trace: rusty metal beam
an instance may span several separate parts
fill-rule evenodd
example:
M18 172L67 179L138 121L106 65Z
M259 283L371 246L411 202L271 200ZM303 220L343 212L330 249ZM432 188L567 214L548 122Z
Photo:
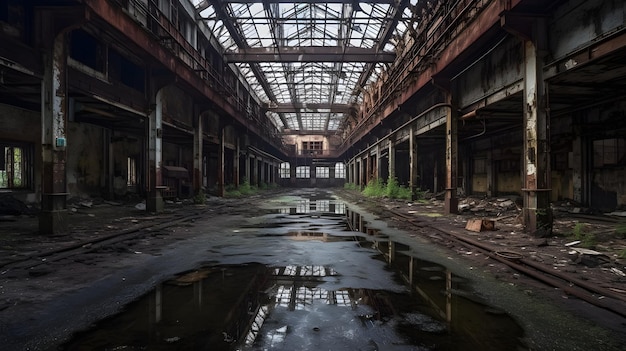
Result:
M251 123L248 118L240 113L217 91L212 87L190 67L179 63L170 51L162 45L148 32L127 15L120 7L114 6L109 2L97 0L83 0L89 9L90 14L101 19L114 29L123 34L130 44L143 49L145 53L177 77L178 82L187 86L203 97L211 101L213 105L235 119L268 144L274 145L268 136L262 132L259 126Z
M225 3L258 3L262 2L273 3L285 3L289 4L294 3L317 4L323 4L330 3L339 4L346 3L346 0L299 0L295 1L293 0L220 0L220 2ZM369 1L362 1L367 3L388 4L394 5L396 0L373 0ZM197 6L201 6L208 1L204 0Z
M432 77L441 72L451 64L477 41L487 33L495 26L500 24L500 14L518 5L524 0L511 0L506 2L500 1L495 1L488 4L486 8L482 10L468 29L462 31L447 45L438 54L438 59L430 65L427 70L416 76L409 87L402 90L396 98L385 106L377 116L376 120L371 121L370 125L374 126L387 117L396 112L397 107L405 103L420 90L432 83ZM349 136L346 140L358 140L364 137L369 132L369 128L361 128ZM417 57L409 65L404 74L399 80L405 80L411 73L411 67L415 67L423 58ZM339 153L343 153L351 146L345 143L339 148Z
M274 47L252 48L241 48L236 52L227 52L224 56L228 62L252 63L257 62L367 62L371 63L384 62L390 63L394 61L396 57L396 53L385 52L381 52L377 49L373 49L356 47L337 47Z
M345 104L319 103L293 103L291 104L280 104L266 107L266 110L278 113L282 113L303 112L303 110L310 110L314 112L318 110L330 110L323 112L342 113L347 113L352 107L351 105Z
M409 0L402 0L394 11L393 17L393 21L389 22L384 29L383 34L380 41L376 44L376 50L380 50L385 47L385 46L390 39L396 27L398 22L401 18L405 8L409 4ZM359 95L360 91L366 84L369 78L373 72L375 67L375 63L368 63L364 71L360 76L354 89L352 93L355 97Z

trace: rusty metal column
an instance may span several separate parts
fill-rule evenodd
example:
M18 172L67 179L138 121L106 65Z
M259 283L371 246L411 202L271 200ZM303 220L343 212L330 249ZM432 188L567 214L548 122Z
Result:
M409 163L410 169L409 186L411 190L411 200L416 200L417 195L418 167L418 154L416 138L416 128L415 124L411 124L409 131Z
M487 196L490 197L494 196L496 192L494 181L493 173L494 169L493 162L493 154L491 146L487 151L487 157L485 161L486 165L485 164L487 175Z
M376 178L377 178L382 180L383 177L381 163L382 158L381 155L381 148L382 150L380 143L378 143L376 147Z
M193 167L193 190L195 195L202 193L202 182L203 176L202 171L203 149L203 117L201 114L196 117L196 126L194 130L193 150L194 154Z
M218 149L217 182L217 188L218 196L223 197L225 196L225 128L221 127L219 131L219 144Z
M47 49L44 55L44 75L42 85L42 183L41 204L42 208L39 218L39 232L43 234L58 235L68 231L67 204L67 180L66 159L67 153L66 149L67 139L67 101L66 60L68 49L67 37L65 33L61 33L54 38L52 47Z
M365 154L365 186L367 186L372 178L372 169L371 171L372 165L371 156L369 151L368 150Z
M252 161L253 162L252 167L252 172L250 181L250 185L258 185L258 179L259 163L256 157L257 156L253 156Z
M296 165L291 163L289 163L290 169L290 183L291 185L295 185L296 183Z
M234 166L234 185L237 189L238 188L240 184L240 141L239 137L236 137L236 146L234 152L234 162L233 160Z
M162 111L164 99L163 89L160 89L156 94L154 107L148 117L147 131L148 137L148 192L146 202L146 210L150 212L160 212L164 210L164 205L161 191L163 190L162 181L162 172L161 168L162 160Z
M445 195L444 212L447 214L458 213L457 183L458 151L458 139L457 135L458 131L458 125L456 109L452 108L447 108L446 121L446 184ZM455 106L454 99L454 88L451 92L447 92L447 101L453 106Z
M575 123L580 121L576 119L573 128L574 134L572 142L572 178L573 194L571 195L573 200L579 203L585 203L584 189L585 169L584 145L582 136L581 123Z
M389 179L393 179L396 177L395 172L395 150L394 139L390 137L388 147L388 167Z
M245 156L245 171L244 169L245 174L245 178L244 182L248 182L247 183L249 186L251 183L251 169L250 165L251 161L251 154L250 156L247 152Z
M524 186L522 190L524 203L523 214L525 229L535 235L544 236L551 232L553 220L550 205L550 190L551 177L550 172L548 116L546 110L542 59L533 41L527 39L524 44L525 50L524 97L524 160L523 164Z
M358 166L358 168L359 174L358 172L359 184L360 188L362 189L364 188L366 184L364 184L365 180L365 173L363 170L363 159L361 158L359 158L357 166Z

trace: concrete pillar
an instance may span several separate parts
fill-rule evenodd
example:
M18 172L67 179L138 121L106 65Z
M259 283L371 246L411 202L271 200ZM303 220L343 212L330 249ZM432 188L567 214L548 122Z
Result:
M550 205L551 177L550 170L548 117L546 111L546 104L543 74L543 61L533 41L527 39L524 44L525 49L524 66L524 151L523 174L524 178L523 199L523 217L526 230L537 235L543 236L551 233L553 220Z
M361 157L358 161L359 177L359 184L362 190L365 187L366 183L366 173L363 165L364 163L362 158Z
M217 195L222 197L225 196L225 133L225 128L221 126L219 133L219 140L217 164L217 190L218 194Z
M234 181L234 185L237 189L238 188L240 184L240 140L238 136L236 139L236 145L234 153L233 169Z
M395 148L394 139L390 138L388 146L388 169L389 177L390 179L394 179L396 177L395 172L395 158L396 160L395 153Z
M259 172L260 177L259 182L259 186L260 186L265 183L266 183L267 165L266 161L263 159L261 159L259 163Z
M42 85L42 164L42 192L41 204L42 208L39 218L39 230L40 234L55 235L66 233L68 229L67 196L67 171L66 167L67 157L66 147L68 142L67 137L67 112L68 106L67 101L66 60L68 49L68 41L65 32L54 37L51 48L47 48L44 57L44 75Z
M255 156L253 156L251 160L251 170L252 172L250 180L250 185L258 185L259 163Z
M245 159L245 170L244 168L245 176L245 180L249 185L252 184L251 175L251 156L248 154L246 154Z
M487 155L485 162L487 163L485 164L487 175L486 173L487 181L487 195L488 197L492 197L494 196L496 192L493 173L494 170L492 150L491 148L487 151Z
M376 173L376 177L379 179L383 179L382 169L381 164L382 166L382 156L381 158L382 148L380 142L376 147L376 165L377 165L376 169L377 169Z
M296 183L296 166L295 164L290 162L289 164L290 166L290 183L291 185L295 185Z
M411 190L411 199L416 200L417 191L418 185L418 155L416 135L416 126L413 124L411 124L409 134L409 165L410 169L409 173L409 186Z
M202 167L203 159L203 119L202 115L198 115L196 122L196 126L194 130L193 151L194 155L193 164L193 190L194 194L199 194L202 192L203 184L202 180L203 178L203 171Z
M458 213L457 183L458 151L458 128L457 113L455 108L447 108L446 123L446 184L445 195L444 212L448 214L454 213ZM453 93L447 92L447 98L448 102L455 106Z
M584 156L583 140L581 136L581 130L580 123L575 123L574 130L574 137L572 141L572 199L580 204L585 202L583 181L585 177Z
M163 190L162 181L162 111L164 103L164 93L162 88L156 94L154 106L148 117L147 133L148 137L148 193L146 201L146 210L149 212L159 212L163 211L164 207L161 191Z

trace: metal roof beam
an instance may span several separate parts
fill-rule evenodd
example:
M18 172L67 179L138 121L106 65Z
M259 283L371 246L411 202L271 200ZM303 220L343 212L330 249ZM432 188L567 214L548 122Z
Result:
M345 113L349 111L352 105L344 104L320 103L294 103L290 104L288 103L286 104L280 104L273 106L269 106L265 108L269 111L279 113L307 112L309 112L305 110L310 110L314 112L317 110L324 110L321 112L328 113Z
M326 4L330 3L337 4L341 4L346 2L346 0L296 0L298 1L292 0L222 0L219 2L226 3L259 3L263 2L272 3L285 3L289 4L291 3L314 4ZM362 1L368 3L387 4L391 4L391 5L395 4L396 0L373 0L369 1Z
M386 52L380 52L380 50L374 49L355 47L340 47L280 47L246 48L240 49L236 52L226 52L225 57L228 62L250 63L267 62L367 62L372 63L383 62L390 63L394 61L396 57L396 53Z

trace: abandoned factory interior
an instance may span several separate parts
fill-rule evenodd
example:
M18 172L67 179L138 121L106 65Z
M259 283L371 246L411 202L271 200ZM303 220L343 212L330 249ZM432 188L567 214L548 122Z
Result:
M377 217L409 226L422 209L433 212L421 219L430 223L446 223L472 235L511 241L520 236L549 247L557 240L571 243L558 249L564 254L575 249L579 258L594 260L621 285L626 279L626 4L623 0L331 0L0 0L0 257L0 268L37 254L33 248L14 254L20 245L86 245L76 232L91 225L93 240L103 240L112 227L80 214L100 206L118 210L111 220L121 221L128 216L157 221L176 213L203 211L223 220L246 206L271 206L270 194L336 194L375 211L400 211L404 217L379 212ZM595 224L611 226L611 238L583 249L585 231L593 230ZM610 287L618 307L611 310L626 318L626 285ZM329 205L316 205L337 214L356 207L335 205L333 197ZM372 199L366 192L377 187L385 193ZM565 220L568 233L578 233L577 237L563 237ZM8 302L0 305L0 312L12 310ZM32 278L50 273L30 271ZM510 244L509 251L527 249Z
M519 195L526 230L551 229L551 202L568 199L605 213L625 208L626 202L626 134L624 4L620 1L408 1L381 0L372 2L314 1L160 1L152 0L84 1L5 1L1 3L0 188L23 202L40 208L40 232L55 233L66 228L67 204L71 199L96 196L111 200L134 196L146 199L146 211L161 211L164 199L189 198L205 193L223 196L229 187L278 185L284 187L364 186L373 179L395 179L413 191L445 192L445 212L457 213L459 195Z

